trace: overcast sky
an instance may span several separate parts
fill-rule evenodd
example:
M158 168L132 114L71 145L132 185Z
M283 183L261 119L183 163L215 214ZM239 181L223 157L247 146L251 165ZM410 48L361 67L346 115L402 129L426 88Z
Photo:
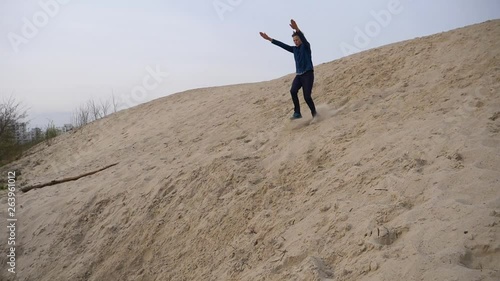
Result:
M70 122L71 112L88 100L110 99L113 90L124 108L184 90L201 87L270 80L295 72L293 55L260 38L258 31L264 31L271 37L292 45L290 18L295 19L312 45L314 65L341 58L352 53L399 41L432 34L494 19L500 18L500 1L496 0L326 0L301 1L297 0L148 0L0 0L0 100L12 95L29 108L31 126L45 126L51 119L58 125Z

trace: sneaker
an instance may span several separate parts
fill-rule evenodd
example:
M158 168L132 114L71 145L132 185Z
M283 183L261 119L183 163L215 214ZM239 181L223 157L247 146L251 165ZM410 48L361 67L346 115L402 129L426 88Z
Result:
M299 113L294 113L290 119L295 120L293 119L298 119L302 118L301 114Z

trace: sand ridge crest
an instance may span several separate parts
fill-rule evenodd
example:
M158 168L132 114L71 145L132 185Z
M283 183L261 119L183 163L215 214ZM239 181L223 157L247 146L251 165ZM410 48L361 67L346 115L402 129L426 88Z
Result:
M466 280L498 280L500 276L500 192L499 188L500 146L498 110L500 106L500 20L495 20L435 35L384 46L315 67L316 82L313 94L322 120L311 123L310 115L291 123L289 88L292 75L266 82L197 89L162 98L107 117L72 133L58 137L50 147L40 146L32 153L3 169L21 168L23 184L32 184L94 170L119 161L116 166L82 179L19 194L19 270L17 280ZM2 279L11 280L5 272L0 272ZM6 263L6 257L0 255L0 263Z

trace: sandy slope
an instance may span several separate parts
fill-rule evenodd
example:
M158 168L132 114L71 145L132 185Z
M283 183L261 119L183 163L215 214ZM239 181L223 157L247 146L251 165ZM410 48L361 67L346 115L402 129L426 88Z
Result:
M293 75L266 82L193 90L160 99L113 115L59 138L49 147L38 147L34 153L3 169L22 169L21 183L25 185L83 173L117 162L117 166L80 180L18 194L19 242L18 280L468 280L500 280L500 19L449 32L378 48L316 67L315 101L320 107L321 121L308 125L309 115L304 103L304 119L294 122L287 120L292 107L288 91ZM15 280L2 269L1 280ZM1 217L6 218L6 207L0 207ZM7 258L2 254L0 260L3 269ZM4 192L0 204L7 206ZM5 218L0 226L5 230Z

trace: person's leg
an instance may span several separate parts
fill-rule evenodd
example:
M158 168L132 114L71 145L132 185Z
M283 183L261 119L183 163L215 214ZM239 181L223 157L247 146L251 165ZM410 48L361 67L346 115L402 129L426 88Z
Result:
M300 104L298 96L298 92L302 86L302 83L300 77L297 75L294 79L292 83L292 86L290 90L291 95L294 106L294 113L296 114L300 114Z
M312 95L312 91L314 80L314 72L312 71L308 71L310 72L304 73L301 77L301 83L302 85L304 98L306 102L310 109L312 116L315 117L317 113L316 110L315 105L311 96Z

